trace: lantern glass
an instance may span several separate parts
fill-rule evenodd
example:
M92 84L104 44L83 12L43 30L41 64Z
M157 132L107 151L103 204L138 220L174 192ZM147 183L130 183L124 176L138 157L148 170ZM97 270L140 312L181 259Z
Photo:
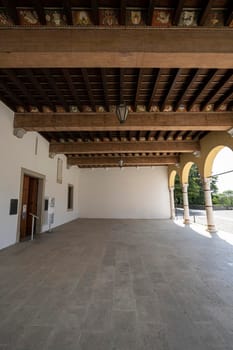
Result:
M124 123L126 121L128 114L128 106L127 108L126 104L121 104L116 107L116 112L118 119L121 122L119 123Z

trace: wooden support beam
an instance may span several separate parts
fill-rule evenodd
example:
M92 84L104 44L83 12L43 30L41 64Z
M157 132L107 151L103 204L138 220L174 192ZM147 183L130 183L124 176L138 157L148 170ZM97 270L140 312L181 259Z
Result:
M98 7L98 0L91 0L92 16L94 24L97 25L99 24L99 20Z
M13 24L18 25L20 24L19 18L16 7L16 3L15 0L2 0L2 3L4 7L5 7L7 12L13 23Z
M154 2L155 2L154 0L150 0L149 3L148 11L147 16L147 25L151 26L152 22L154 7Z
M213 0L208 0L207 2L203 2L205 3L199 20L199 24L200 26L204 26L206 22L208 16L211 10L212 4L213 4Z
M153 67L164 68L178 67L183 68L219 68L228 69L233 68L233 30L227 27L221 28L190 28L186 29L181 27L163 28L122 28L105 28L101 27L89 28L72 28L68 26L64 28L53 28L49 27L37 28L30 27L17 29L13 28L0 28L0 68L9 67L27 68L54 67L64 68L75 67L118 67L149 68Z
M190 76L189 75L188 80L184 89L182 89L182 92L178 99L178 100L174 109L176 111L179 107L182 103L183 104L187 94L189 91L191 87L196 80L199 74L200 70L198 69L194 69L194 70Z
M68 158L67 163L70 167L75 165L80 166L86 166L90 167L99 166L106 167L115 166L119 168L120 160L123 160L123 166L147 166L166 165L179 163L179 157L177 156L136 156L134 157L129 156L125 157L78 157Z
M201 88L196 90L198 91L197 92L192 99L190 103L189 101L188 108L190 110L192 108L195 103L197 103L198 98L199 98L204 91L208 89L218 74L218 69L216 69L211 72L210 73L205 80Z
M71 8L71 1L69 0L63 0L63 4L64 12L66 16L68 26L69 25L73 25L72 11Z
M55 112L56 110L55 106L53 105L48 97L48 96L43 89L41 85L38 81L37 79L30 69L26 69L25 72L27 77L30 81L34 87L38 92L39 96L40 94L46 102L47 104L51 109L51 110Z
M104 94L105 104L107 108L107 111L109 111L110 105L110 103L108 95L107 79L106 76L106 69L102 68L101 71L101 77L103 86Z
M10 100L13 102L14 106L14 108L17 106L21 106L25 107L23 102L14 94L11 91L3 81L0 81L0 89L9 96Z
M180 18L181 14L184 4L185 0L178 0L177 5L175 9L174 14L172 21L173 26L174 25L178 25Z
M154 97L157 89L161 74L161 69L158 69L156 73L156 77L155 78L153 90L151 95L148 107L148 109L149 111L154 102Z
M140 153L147 152L145 153L166 152L177 152L188 153L200 150L199 142L187 141L137 141L133 142L127 141L119 141L115 142L82 142L60 143L50 143L49 152L56 154L60 153L63 154L81 154L120 153Z
M15 113L14 126L16 128L23 128L28 131L111 131L132 130L130 131L167 130L192 130L221 131L227 130L233 126L233 112L188 112L180 113L176 112L170 113L166 112L154 113L143 113L129 113L126 123L120 124L115 114L113 113Z
M225 21L225 26L229 26L231 23L233 19L233 5L232 3L227 12L227 14Z
M46 25L46 20L44 8L42 5L42 2L37 0L33 0L33 6L36 12L39 19L40 24L42 25Z
M232 87L215 103L214 108L214 110L218 110L219 107L223 104L230 103L233 98L233 87Z
M138 103L140 92L141 84L143 76L143 70L141 69L139 69L137 84L137 86L135 98L135 102L134 105L136 109Z
M120 3L120 25L125 25L126 23L126 0L121 0Z
M124 99L124 70L122 67L120 70L120 88L119 90L120 94L119 99L120 101L119 100L120 104L121 104L125 102Z
M62 72L64 76L68 86L74 99L76 104L81 112L82 109L82 106L79 98L77 94L77 89L75 87L71 77L68 70L66 69L62 69Z
M221 89L225 88L228 84L233 82L233 72L231 69L228 74L222 78L219 82L210 93L207 97L204 102L201 106L201 109L204 109L207 105L212 103L212 102L219 93Z
M67 112L69 111L69 107L64 98L52 76L51 72L47 67L46 69L42 69L42 71L46 78L48 82L48 83L52 89L55 93L57 97L59 102Z
M3 71L7 76L12 83L16 86L27 99L29 105L31 105L36 106L40 111L41 107L40 104L36 101L32 94L26 89L25 84L23 84L13 71L8 69L4 69Z
M86 89L87 93L90 103L91 106L93 111L95 111L96 105L95 107L95 102L94 97L92 91L91 85L89 79L87 71L87 69L82 68L81 70L82 74Z
M178 79L181 73L181 69L175 69L175 72L173 77L171 81L168 89L166 94L163 99L163 101L161 105L161 110L163 111L165 107L169 100L171 93L172 93L176 83L177 83L177 79Z

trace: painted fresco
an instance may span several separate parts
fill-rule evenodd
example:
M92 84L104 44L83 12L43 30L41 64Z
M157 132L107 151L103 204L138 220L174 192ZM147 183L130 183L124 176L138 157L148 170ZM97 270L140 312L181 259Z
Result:
M173 24L171 22L172 18L172 15L173 11L172 10L160 9L155 9L153 13L152 22L152 26L163 27L169 27Z
M21 25L38 25L40 24L39 21L36 11L32 10L24 9L26 10L20 10L18 11L19 19Z
M150 108L150 112L159 112L160 110L159 106L157 105L152 105Z
M119 15L119 14L118 10L112 9L100 9L99 12L99 21L100 25L108 26L112 26L120 24L119 23L119 19L118 21Z
M140 10L128 10L126 13L126 24L129 25L145 25L146 23L145 16L145 12Z
M46 9L45 12L46 21L47 25L55 26L59 26L66 25L66 17L61 10Z
M180 17L179 24L177 25L182 26L190 27L199 25L198 24L198 21L199 11L191 10L183 10Z
M93 25L91 14L91 11L81 10L79 11L72 11L73 20L73 24L76 25L84 26L89 25Z
M0 10L0 26L4 26L11 25L13 24L11 20L7 14L4 10Z
M214 26L212 27L219 26L224 26L224 12L219 10L220 11L215 10L217 11L211 11L211 12L208 16L205 25L208 26Z

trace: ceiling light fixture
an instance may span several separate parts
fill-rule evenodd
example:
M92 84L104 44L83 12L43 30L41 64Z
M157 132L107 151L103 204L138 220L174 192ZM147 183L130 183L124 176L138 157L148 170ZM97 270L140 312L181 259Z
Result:
M121 158L119 161L119 167L122 168L123 166L123 160Z
M117 106L116 107L116 111L117 117L120 123L124 123L126 121L128 114L128 108L126 104L124 103L121 104Z

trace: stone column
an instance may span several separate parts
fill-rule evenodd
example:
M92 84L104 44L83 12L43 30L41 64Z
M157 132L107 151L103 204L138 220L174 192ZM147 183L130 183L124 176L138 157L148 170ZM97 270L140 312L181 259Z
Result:
M170 209L171 215L170 217L173 221L175 218L175 211L174 196L174 187L169 187L170 201Z
M188 194L188 184L182 184L183 203L184 213L184 224L189 225L190 223L189 209Z
M214 221L214 217L211 192L210 186L211 180L210 178L204 178L204 189L205 205L207 220L207 229L210 233L214 233L217 232Z

